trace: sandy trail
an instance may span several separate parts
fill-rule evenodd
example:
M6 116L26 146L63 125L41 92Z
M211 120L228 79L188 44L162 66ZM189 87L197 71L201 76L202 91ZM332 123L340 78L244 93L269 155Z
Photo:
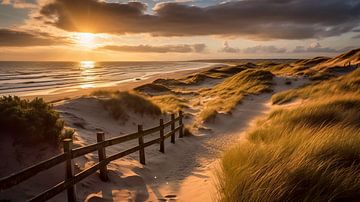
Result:
M166 153L162 154L158 152L158 145L156 145L146 148L146 160L147 164L144 166L140 165L137 160L137 153L130 156L113 162L109 165L110 175L110 182L99 182L98 176L93 176L81 183L81 186L89 187L89 189L78 190L82 199L89 201L169 201L173 200L180 201L214 201L216 197L215 172L222 152L236 143L241 140L245 131L254 125L258 119L263 117L267 114L274 108L270 102L271 94L263 94L256 96L249 96L230 114L221 114L217 119L215 124L209 124L205 126L209 129L192 136L178 139L175 146L166 141ZM275 78L274 92L278 92L304 84L303 80L294 81L291 86L284 85L286 79L282 78Z
M270 99L272 94L264 94L256 96L250 96L246 97L243 103L235 108L231 114L221 114L216 120L216 124L207 124L208 130L198 134L193 137L181 140L177 147L185 153L179 153L178 148L170 148L175 152L171 151L167 154L167 159L173 159L170 163L163 159L164 168L175 168L170 170L162 169L157 165L151 164L147 166L148 172L140 172L139 175L150 180L145 182L151 185L151 189L156 191L149 193L149 200L155 200L160 199L167 200L166 196L171 195L179 201L214 201L216 197L216 175L215 171L218 167L220 155L223 151L242 139L243 135L247 130L255 125L258 119L262 118L276 107L271 105ZM284 85L286 79L282 78L275 78L274 93L296 87L304 84L304 80L293 80L291 86ZM150 179L157 175L157 180Z
M258 119L269 113L274 108L270 103L271 93L254 96L247 96L241 105L237 106L230 114L221 114L216 118L216 123L204 125L207 129L201 131L193 136L177 139L175 145L169 143L169 139L165 145L165 154L159 153L157 144L146 148L146 166L141 165L138 161L138 154L135 153L108 164L110 182L101 182L97 175L92 175L77 185L78 198L82 201L174 201L214 201L216 197L215 172L221 153L225 150L241 140L245 131L254 125ZM69 121L84 121L86 124L84 129L78 129L81 138L74 142L80 145L95 141L95 130L101 130L111 136L119 135L119 130L122 134L133 132L136 127L136 122L128 122L123 125L116 124L98 105L97 101L90 98L82 98L77 103L61 104L60 109L66 111L65 118ZM304 84L304 80L293 80L290 86L284 84L286 78L275 78L274 92L278 92ZM91 154L76 160L80 170L97 161L97 154ZM145 128L157 124L158 119L153 119L149 117L132 117L131 120L141 121ZM137 141L121 146L117 146L106 150L110 153L118 152L125 147L137 146ZM73 116L87 117L83 120ZM98 112L93 109L100 109Z

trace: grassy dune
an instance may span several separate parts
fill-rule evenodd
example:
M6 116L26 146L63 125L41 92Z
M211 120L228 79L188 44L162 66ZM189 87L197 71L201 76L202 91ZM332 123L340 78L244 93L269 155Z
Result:
M218 174L219 201L357 201L360 197L360 109L359 80L360 70L356 70L351 74L282 93L275 95L273 99L273 103L282 103L298 97L308 99L306 103L299 107L274 111L264 120L258 123L258 127L247 135L246 141L244 141L224 154Z
M154 96L150 98L149 98L152 102L160 107L163 112L168 112L177 113L178 111L188 107L187 104L187 100L184 98L174 95L160 95L158 96Z
M228 78L221 83L208 90L205 90L201 93L205 96L211 99L205 104L204 109L200 114L200 118L205 121L213 119L217 113L221 111L226 113L231 111L236 105L240 103L245 96L251 94L259 94L265 92L272 92L271 86L272 84L273 74L268 71L260 70L248 69L238 73L233 76Z
M129 116L129 111L134 112L138 114L145 115L143 114L152 115L160 115L161 111L160 107L155 104L150 100L138 94L131 92L126 91L124 92L116 92L100 91L96 91L91 94L96 96L97 95L106 96L107 98L101 100L104 106L115 119L120 119L124 121L128 120Z
M349 74L339 77L331 79L326 81L313 83L305 87L302 87L297 89L293 89L276 94L272 98L272 102L275 104L281 104L292 101L295 99L299 98L303 99L314 98L330 95L335 95L351 93L360 93L360 70L358 69Z

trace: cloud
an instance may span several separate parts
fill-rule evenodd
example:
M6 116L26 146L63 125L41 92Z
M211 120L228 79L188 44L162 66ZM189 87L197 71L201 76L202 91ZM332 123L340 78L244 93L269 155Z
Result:
M169 52L178 53L200 53L204 52L206 48L206 44L195 44L191 45L185 44L182 44L178 45L170 45L158 46L144 45L130 46L126 45L122 46L115 46L111 45L98 48L102 50L107 50L125 52L132 52L161 53L171 53Z
M313 53L339 53L348 51L355 48L354 46L350 46L339 49L332 48L328 47L324 47L318 42L312 42L307 48L303 46L296 46L296 47L293 51L293 53L308 53L306 52Z
M68 43L70 42L68 42L62 38L54 37L44 33L32 33L23 31L19 31L8 29L0 29L0 46L13 47L39 46L58 45L63 45Z
M279 48L273 45L267 46L257 45L259 46L249 47L244 49L234 48L236 47L231 47L227 41L224 43L224 47L220 50L220 52L231 53L243 53L247 54L264 53L283 53L287 52L287 49L285 48Z
M327 47L323 47L319 42L315 42L308 45L310 46L306 48L303 46L296 46L296 47L293 51L294 53L298 53L313 52L331 53L339 52L339 51L333 48Z
M153 12L149 13L146 4L140 2L118 3L108 3L104 1L90 0L56 0L41 7L40 14L46 23L68 31L73 31L120 34L131 33L148 33L154 36L182 36L205 35L223 35L244 36L255 39L298 39L327 37L340 35L351 31L360 25L360 2L352 0L328 0L324 1L304 0L247 0L226 2L211 6L201 7L178 3L160 3L155 6Z
M220 51L220 52L231 53L238 53L242 51L238 48L234 48L229 45L227 41L223 44L225 45L223 47Z
M258 45L260 46L249 47L243 50L244 53L252 54L257 53L284 53L288 50L285 48L278 48L272 45L268 46L264 46Z
M7 5L9 5L15 8L24 9L29 9L36 8L37 6L36 2L33 0L4 0L0 2L0 4Z

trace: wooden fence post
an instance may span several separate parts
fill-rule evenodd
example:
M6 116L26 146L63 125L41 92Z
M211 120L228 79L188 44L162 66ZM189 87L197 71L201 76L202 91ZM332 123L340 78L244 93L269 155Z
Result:
M100 179L103 181L107 181L108 179L107 172L107 168L106 164L102 166L101 166L99 170L100 170ZM98 148L98 152L99 162L103 162L106 158L106 154L105 147L101 144L101 147ZM97 135L97 143L101 143L104 142L105 140L105 133L103 132L98 132Z
M66 168L65 181L70 180L74 177L74 173L72 161L72 139L64 139L63 142L63 147L64 153L65 153L67 158L66 163ZM75 185L74 185L67 189L67 194L68 202L76 202L76 196L75 189Z
M171 143L175 144L175 132L174 134L175 126L175 114L171 114L171 132L173 132L171 135Z
M179 124L180 128L179 133L179 138L183 138L184 134L183 136L183 113L180 109L179 114L179 118L180 116L179 120Z
M145 165L145 149L143 144L144 144L143 134L142 133L143 129L142 125L138 125L138 130L139 136L138 140L140 148L139 152L140 162L141 164Z
M161 137L160 144L160 152L165 153L165 150L164 141L165 143L164 138L164 126L163 119L160 119L160 139Z

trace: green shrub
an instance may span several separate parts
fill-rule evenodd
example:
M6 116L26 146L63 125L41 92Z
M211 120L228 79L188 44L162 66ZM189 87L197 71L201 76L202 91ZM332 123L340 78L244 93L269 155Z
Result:
M53 110L52 106L48 104L41 98L36 98L30 101L22 99L16 96L4 96L0 98L0 121L1 129L15 137L16 141L24 143L31 141L44 141L48 142L52 144L58 144L61 138L61 134L64 124L64 122L59 118L59 114Z

